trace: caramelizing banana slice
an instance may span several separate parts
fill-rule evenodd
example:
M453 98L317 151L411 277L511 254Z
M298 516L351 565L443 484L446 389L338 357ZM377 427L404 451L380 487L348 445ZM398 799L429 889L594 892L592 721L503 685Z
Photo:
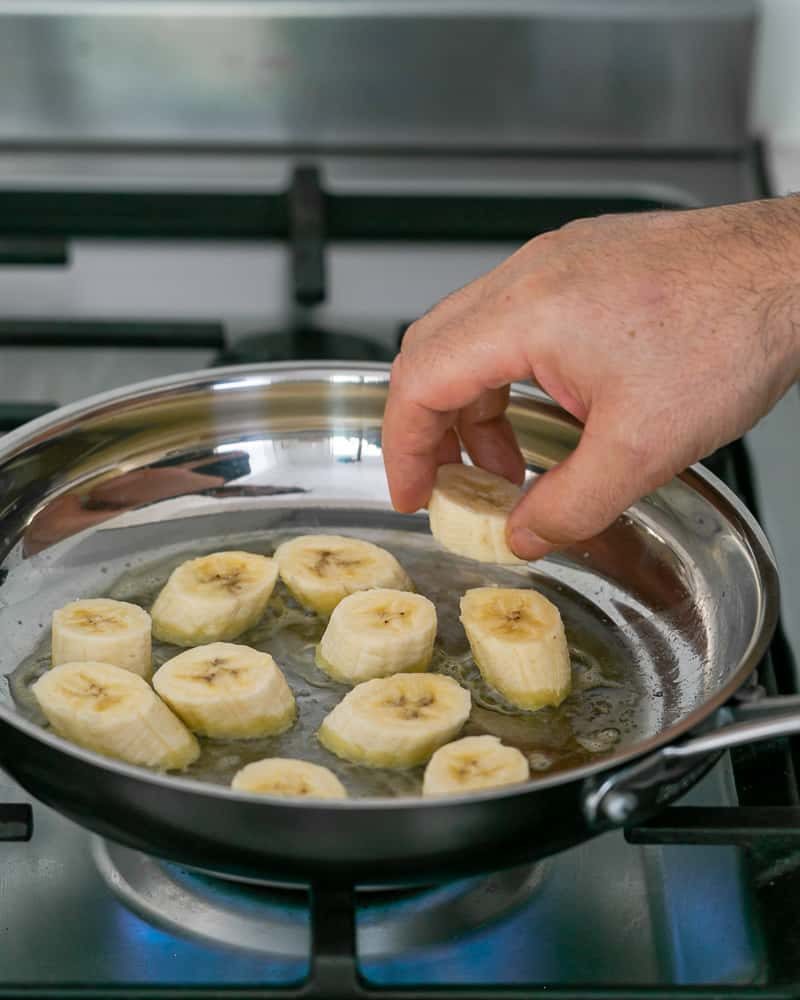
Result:
M423 795L432 796L463 793L473 790L524 782L529 778L529 764L524 755L516 748L503 746L499 738L489 735L462 738L442 747L433 754L426 768L423 783Z
M152 607L153 634L162 641L181 646L191 646L234 639L256 624L262 616L277 579L278 568L275 560L259 555L241 551L224 551L190 560L176 567Z
M283 675L270 654L239 645L227 643L215 643L185 651L172 658L157 670L153 678L153 685L160 696L192 731L213 738L254 738L283 732L291 726L296 716L296 707L293 695Z
M248 764L234 775L231 787L236 790L259 794L286 797L305 797L323 799L340 799L348 797L346 790L336 775L327 768L305 761L288 758L268 758Z
M550 601L534 590L484 587L468 590L460 601L461 619L476 663L484 679L514 705L524 709L534 710L548 705L557 706L567 697L571 689L571 671L569 653L563 625L559 611Z
M390 588L407 591L413 589L412 583L402 567L391 553L371 543L355 538L331 535L305 535L282 543L275 552L282 580L300 604L322 615L329 615L343 598L354 592L379 588Z
M436 749L451 740L461 729L470 713L471 694L450 677L424 673L403 673L371 680L358 685L343 698L324 720L318 734L321 744L338 756L357 763L386 768L405 768L424 763Z
M86 599L72 602L54 612L52 618L52 662L54 666L68 662L91 661L112 664L146 678L151 674L151 616L137 605L109 599Z
M131 763L166 770L183 769L197 758L200 751L196 739L160 699L143 679L129 671L113 665L91 661L61 664L45 674L31 687L39 704L56 733L85 748Z
M458 464L448 464L438 467L435 484L428 505L430 528L435 539L447 549L457 554L485 562L516 564L523 563L509 548L505 534L508 515L522 495L522 490L507 480L477 467Z
M422 595L390 589L377 589L348 595L335 607L317 650L316 663L334 679L353 684L396 673L426 671L431 662L437 627L436 611L433 603Z

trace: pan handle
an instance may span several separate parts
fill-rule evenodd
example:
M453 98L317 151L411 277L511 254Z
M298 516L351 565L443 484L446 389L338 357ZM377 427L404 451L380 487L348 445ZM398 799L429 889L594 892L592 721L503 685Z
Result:
M584 791L583 808L585 817L592 829L600 831L641 821L688 789L715 761L723 751L739 746L800 733L800 695L755 699L726 707L719 713L729 721L721 726L668 745L613 772L588 781Z

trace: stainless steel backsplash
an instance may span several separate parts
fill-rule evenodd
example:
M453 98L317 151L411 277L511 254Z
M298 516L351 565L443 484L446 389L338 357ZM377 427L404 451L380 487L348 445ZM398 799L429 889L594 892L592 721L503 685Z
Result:
M246 0L169 0L60 0L0 0L0 145L240 145L279 148L526 149L733 150L745 141L756 4L745 0L472 0L370 0Z

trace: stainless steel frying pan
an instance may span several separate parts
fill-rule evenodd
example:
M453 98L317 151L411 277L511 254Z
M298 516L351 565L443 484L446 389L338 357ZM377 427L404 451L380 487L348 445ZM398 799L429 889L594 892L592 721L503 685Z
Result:
M381 456L380 428L388 381L386 367L318 364L313 368L285 365L222 369L146 383L57 411L5 437L0 444L2 515L0 609L0 761L35 796L92 830L144 851L221 872L301 881L341 878L360 883L414 880L495 868L546 855L616 825L643 818L688 789L728 746L800 730L800 706L792 699L736 702L768 644L777 617L778 587L775 565L762 531L732 494L706 471L695 467L634 507L598 539L524 569L503 571L447 558L430 539L424 514L402 518L390 509ZM520 718L505 714L478 685L472 728L521 741L537 769L528 785L439 801L417 798L418 775L345 774L358 796L346 802L320 803L249 797L226 788L231 762L209 747L206 771L184 776L156 774L84 751L44 729L29 701L20 664L41 670L51 610L70 599L140 587L145 594L179 559L235 541L268 550L276 538L319 529L373 537L401 554L422 592L435 591L450 663L469 670L452 608L461 588L508 571L550 593L564 614L578 674L589 679L563 712ZM535 389L515 385L508 410L531 472L548 467L574 448L579 431L575 422ZM341 693L320 682L298 653L291 679L298 694L301 720L289 749L323 760L312 733L320 715Z

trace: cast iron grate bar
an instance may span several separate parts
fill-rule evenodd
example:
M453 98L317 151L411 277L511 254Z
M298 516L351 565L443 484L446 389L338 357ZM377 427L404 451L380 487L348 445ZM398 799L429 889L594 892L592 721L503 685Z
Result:
M0 403L0 433L5 433L46 414L57 408L58 404L49 402L38 403L16 402Z
M33 832L33 814L31 805L27 803L12 803L0 805L0 842L26 842L31 839Z
M725 806L713 807L691 806L672 806L647 821L625 830L626 840L636 844L731 845L747 848L779 845L791 848L800 847L800 806L767 806L747 807Z
M116 320L112 319L92 320L0 319L0 345L26 348L53 347L81 348L85 347L191 349L221 350L226 344L223 325L217 322L156 320Z
M294 301L303 306L311 306L321 303L326 298L326 282L324 249L325 233L325 202L318 169L313 166L301 166L295 169L289 193L289 232L292 256L292 284Z
M43 238L159 238L233 240L289 239L297 209L290 204L298 192L296 184L293 191L270 193L212 193L47 191L6 190L0 191L0 236ZM579 217L653 210L679 206L649 199L608 196L511 196L379 194L333 194L319 189L328 240L503 240L524 241L539 233L555 229Z
M10 237L0 239L0 266L12 265L17 266L65 266L69 261L68 245L63 239L51 238Z

